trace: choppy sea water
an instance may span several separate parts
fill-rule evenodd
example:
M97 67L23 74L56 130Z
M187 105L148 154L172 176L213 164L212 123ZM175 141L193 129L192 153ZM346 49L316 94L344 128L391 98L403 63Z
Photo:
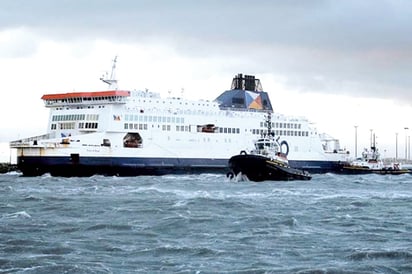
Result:
M373 175L349 176L329 174L315 175L311 181L271 182L231 182L223 175L139 177L117 177L63 178L46 176L30 178L12 174L0 175L0 273L228 273L412 273L412 175L388 176Z

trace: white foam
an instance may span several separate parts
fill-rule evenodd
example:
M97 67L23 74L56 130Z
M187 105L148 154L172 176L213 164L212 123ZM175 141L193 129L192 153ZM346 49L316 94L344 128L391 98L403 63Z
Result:
M16 218L31 218L31 215L29 214L25 211L21 211L13 213L3 215L2 218L2 219L5 218L9 219Z

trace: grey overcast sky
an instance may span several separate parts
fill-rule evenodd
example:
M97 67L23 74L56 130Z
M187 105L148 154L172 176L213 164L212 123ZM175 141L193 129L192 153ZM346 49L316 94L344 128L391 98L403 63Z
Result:
M387 1L372 0L354 1L295 0L287 1L216 1L159 1L125 0L121 1L103 0L38 0L34 1L16 0L3 0L0 4L0 30L21 28L49 39L64 42L95 39L114 40L130 43L158 42L173 47L179 54L194 57L208 55L215 58L231 57L244 59L254 73L269 73L286 77L287 84L302 90L316 89L321 92L344 93L377 97L397 97L412 103L412 94L409 89L412 82L410 75L412 67L412 2L395 0ZM34 40L24 44L0 46L2 57L15 57L22 54L34 54L37 48ZM14 50L3 48L12 46Z
M399 122L390 130L393 135L411 122L403 116L411 114L412 96L410 89L412 85L412 1L402 0L382 1L378 0L346 1L308 0L237 1L213 0L198 1L178 0L161 1L127 0L38 0L34 1L16 0L1 0L0 5L0 63L0 71L8 80L2 85L22 95L23 90L31 89L29 97L33 112L44 107L35 102L44 93L65 92L64 88L80 90L86 69L97 69L89 65L92 60L99 59L99 70L107 69L114 55L119 55L119 80L135 85L122 88L151 88L131 81L132 59L136 73L151 73L163 78L166 74L181 75L178 80L189 94L196 81L203 86L207 86L214 91L209 93L212 99L229 86L232 76L240 72L253 74L266 80L262 82L264 90L274 93L278 90L295 95L292 99L305 101L314 106L297 114L306 114L334 133L341 134L340 130L333 130L334 124L345 120L348 112L356 112L360 115L368 115L378 107L382 117L375 117L379 121L370 121L349 115L352 119L344 124L345 130L352 132L354 124L363 123L365 132L371 127L377 128L384 116L382 112L392 113ZM316 115L313 108L320 112L328 102L319 102L323 98L337 104L347 103L349 108L335 108L336 113L327 113L330 124L322 120L323 114ZM65 80L56 75L60 73L72 76L71 81L77 83L64 87ZM285 105L282 94L276 93L275 108L283 109L276 100ZM101 71L89 71L88 79ZM155 80L143 83L159 87ZM325 107L325 111L334 112L334 107ZM33 124L38 125L46 123L47 115L44 120ZM62 64L50 69L53 62ZM0 139L8 139L4 134L0 134ZM87 82L83 82L86 88L92 86ZM17 98L8 94L10 101ZM210 82L201 82L202 77ZM369 113L360 113L365 108ZM5 128L14 128L11 123ZM51 83L59 80L60 85ZM139 70L142 65L148 69ZM370 103L377 107L366 106Z

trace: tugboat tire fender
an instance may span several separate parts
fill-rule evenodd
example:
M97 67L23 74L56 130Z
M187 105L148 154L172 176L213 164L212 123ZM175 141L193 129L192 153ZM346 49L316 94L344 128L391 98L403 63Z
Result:
M234 173L232 172L228 172L226 175L227 178L232 179L234 178Z
M285 154L287 156L289 152L289 147L288 143L284 140L280 143L281 152ZM284 144L286 147L286 152L283 152L283 148Z
M245 150L242 150L240 153L240 155L246 155L247 154Z

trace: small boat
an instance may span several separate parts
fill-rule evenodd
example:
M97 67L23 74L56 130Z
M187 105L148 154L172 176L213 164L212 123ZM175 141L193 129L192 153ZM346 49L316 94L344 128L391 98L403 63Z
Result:
M362 153L362 157L356 159L348 163L342 165L341 173L346 174L383 174L381 175L389 174L396 175L410 173L410 170L402 167L400 163L395 163L385 164L380 157L380 154L376 146L375 135L373 135L370 149L365 149Z
M288 162L287 155L281 151L281 146L279 142L279 138L275 139L271 129L270 114L268 114L268 119L266 123L268 126L267 134L263 136L255 142L255 149L247 153L245 150L241 151L239 155L232 156L229 160L229 164L230 172L226 175L230 178L239 177L239 175L246 176L249 180L258 182L268 180L277 180L275 181L284 180L288 181L291 180L310 180L311 176L308 172L298 169L290 167Z

